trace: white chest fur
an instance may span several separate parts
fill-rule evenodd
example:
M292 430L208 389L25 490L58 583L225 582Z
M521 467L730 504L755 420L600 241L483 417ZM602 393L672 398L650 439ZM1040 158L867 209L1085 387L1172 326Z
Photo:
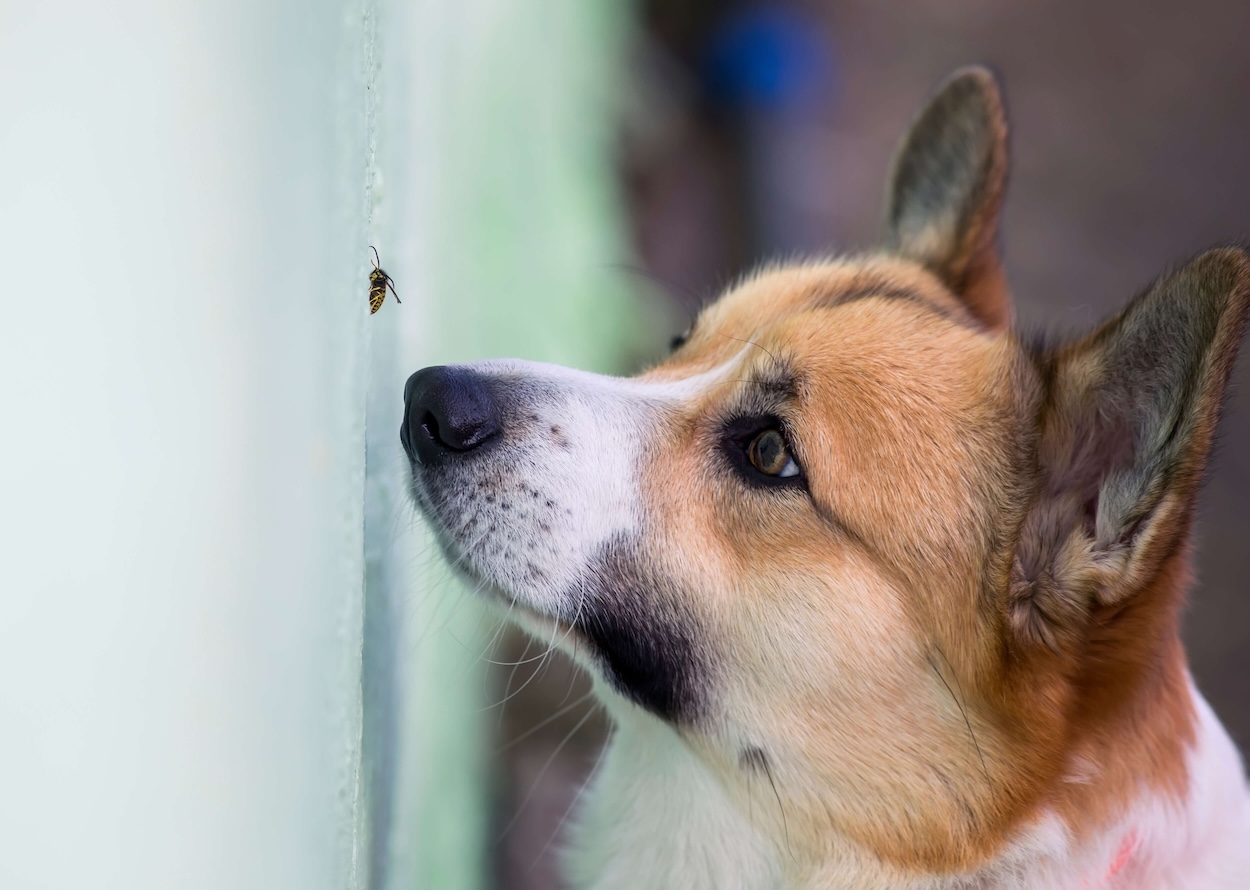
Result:
M847 845L836 860L800 867L763 837L672 729L641 714L625 714L589 789L573 835L566 871L576 890L831 890L837 888L896 890L1050 890L1069 887L1093 890L1243 890L1250 887L1250 800L1239 755L1207 703L1194 691L1199 720L1198 736L1192 755L1190 797L1181 808L1144 795L1107 834L1077 848L1054 817L1041 817L982 872L961 876L901 876L881 866L868 854ZM1106 871L1126 837L1134 838L1134 853L1128 865L1111 877Z
M719 784L670 728L642 714L621 720L587 792L587 798L574 830L566 871L577 890L625 890L677 888L684 890L729 890L733 888L780 888L784 886L774 857L767 844L733 805Z

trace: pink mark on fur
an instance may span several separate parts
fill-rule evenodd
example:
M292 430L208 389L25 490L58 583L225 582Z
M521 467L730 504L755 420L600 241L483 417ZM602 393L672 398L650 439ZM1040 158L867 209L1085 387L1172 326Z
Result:
M1108 870L1101 878L1094 880L1087 880L1083 885L1082 890L1096 890L1111 887L1114 880L1128 864L1137 851L1139 843L1139 837L1135 829L1127 834L1121 843L1116 854Z

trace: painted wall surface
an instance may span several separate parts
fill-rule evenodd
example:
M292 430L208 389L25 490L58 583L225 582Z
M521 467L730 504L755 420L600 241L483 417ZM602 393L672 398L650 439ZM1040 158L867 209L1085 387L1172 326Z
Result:
M5 5L0 26L0 380L4 430L0 464L0 885L6 888L304 888L360 886L364 872L356 854L360 781L364 424L368 320L362 309L369 210L365 66L370 11L359 3L62 2Z
M498 719L486 661L497 636L495 619L460 587L402 495L406 469L397 441L403 383L409 373L426 365L508 355L617 373L639 327L629 282L620 268L626 241L612 164L629 16L624 2L568 3L551 0L428 1L416 4L385 3L377 31L384 50L378 86L386 113L379 116L378 159L385 178L380 186L377 218L383 231L399 236L386 247L388 270L395 274L405 301L394 325L375 329L370 395L367 527L371 543L365 652L375 686L366 686L366 728L396 714L390 733L366 733L366 756L374 780L372 857L379 887L467 890L488 885L497 824L490 823L490 762ZM424 308L410 311L410 293Z
M625 320L619 274L605 147L611 111L599 91L616 64L616 5L500 2L212 2L50 0L0 9L0 789L0 886L7 888L475 888L487 873L484 650L494 630L469 598L450 596L446 572L407 505L397 434L403 379L421 364L502 352L610 369ZM364 305L369 243L376 243L405 300L370 318Z

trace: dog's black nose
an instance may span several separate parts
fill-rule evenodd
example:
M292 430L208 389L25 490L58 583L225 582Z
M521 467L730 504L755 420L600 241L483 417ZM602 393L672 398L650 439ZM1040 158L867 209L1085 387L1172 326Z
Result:
M472 451L481 447L500 432L500 413L484 377L466 368L442 366L424 368L410 376L405 387L405 413L401 431L401 440L410 457L425 464Z

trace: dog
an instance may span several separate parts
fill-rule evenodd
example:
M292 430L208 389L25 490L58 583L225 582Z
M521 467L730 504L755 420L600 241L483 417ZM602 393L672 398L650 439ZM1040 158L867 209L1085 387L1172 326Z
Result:
M573 828L567 876L584 890L895 888L1250 888L1250 798L1240 754L1192 682L1178 631L1196 499L1250 304L1250 252L1215 248L1158 279L1116 315L1083 336L1049 342L1017 333L997 243L1007 166L1007 122L994 75L972 67L953 74L916 118L893 160L883 245L866 255L762 269L706 307L667 359L634 379L619 379L518 360L425 368L407 380L401 440L409 458L413 496L455 567L528 632L569 652L590 674L616 729Z

